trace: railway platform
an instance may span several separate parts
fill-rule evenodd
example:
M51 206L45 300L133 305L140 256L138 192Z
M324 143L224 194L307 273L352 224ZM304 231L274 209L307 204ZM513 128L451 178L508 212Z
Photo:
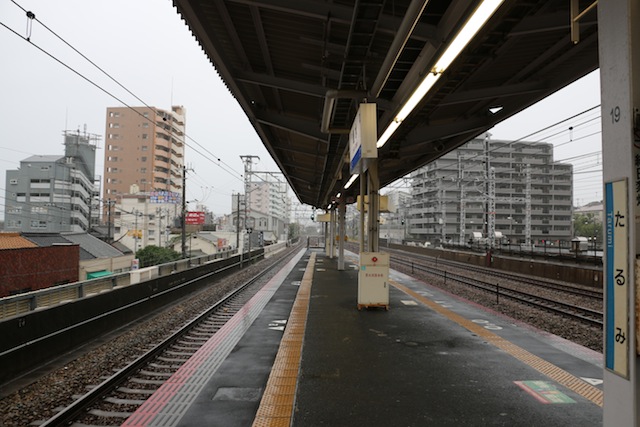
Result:
M345 271L337 271L337 260L311 248L299 253L264 289L125 422L126 426L425 426L523 426L540 425L593 426L602 425L602 362L600 354L518 323L396 271L391 270L390 309L357 309L357 258L347 258Z

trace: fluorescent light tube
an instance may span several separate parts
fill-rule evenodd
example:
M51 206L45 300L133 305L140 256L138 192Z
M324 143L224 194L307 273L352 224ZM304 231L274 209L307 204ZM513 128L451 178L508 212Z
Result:
M353 174L345 185L344 188L345 190L349 188L355 181L357 179L359 175L358 174Z
M479 6L448 46L445 51L436 62L430 73L428 73L400 110L394 119L381 136L377 143L377 148L381 148L390 138L400 125L412 112L418 104L435 84L442 74L451 64L498 8L502 4L504 0L484 0Z
M381 148L388 140L399 126L400 126L400 122L394 120L390 124L385 131L381 136L376 144L377 148Z
M457 57L467 45L503 2L505 0L487 0L483 1L449 45L443 54L438 60L432 70L432 72L439 73L443 73Z
M397 115L395 120L401 123L413 110L417 105L424 97L433 86L440 77L440 74L428 73L419 85L412 94L407 102L403 106L400 111Z

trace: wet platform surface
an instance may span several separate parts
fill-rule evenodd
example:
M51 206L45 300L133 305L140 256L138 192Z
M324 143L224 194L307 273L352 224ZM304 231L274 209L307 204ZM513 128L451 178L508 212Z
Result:
M322 251L306 250L269 284L262 298L270 298L252 320L241 312L233 327L242 329L241 336L219 366L207 369L204 361L190 372L183 372L172 386L143 406L125 425L200 426L358 426L530 426L534 425L593 426L602 424L602 362L600 354L539 331L455 297L428 284L391 270L390 309L357 309L357 268L355 256L348 257L344 271L337 271L337 259L328 258ZM210 357L225 346L221 342L211 346Z

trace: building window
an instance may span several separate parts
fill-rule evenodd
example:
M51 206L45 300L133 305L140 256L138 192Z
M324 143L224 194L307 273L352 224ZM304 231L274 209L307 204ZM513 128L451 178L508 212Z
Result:
M146 174L147 172L147 168L141 168L140 171L140 173Z
M144 133L146 134L142 134L142 139L144 140L148 139L148 134Z
M148 146L143 145L142 147L141 145L141 151L148 151Z
M140 157L142 158L140 159L142 162L146 162L147 161L147 157L146 156L142 156L144 157Z
M147 128L149 127L149 123L148 122L144 122L142 125L143 128Z

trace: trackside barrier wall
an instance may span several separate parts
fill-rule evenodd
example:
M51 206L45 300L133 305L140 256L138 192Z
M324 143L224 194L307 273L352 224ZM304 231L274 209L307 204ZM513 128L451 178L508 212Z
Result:
M102 334L139 319L192 292L206 286L208 280L195 280L206 274L215 274L216 279L240 270L239 255L206 263L184 271L180 271L136 284L114 288L110 291L97 293L80 298L72 298L43 309L35 310L0 322L0 383L7 381L32 368L48 361ZM263 249L251 250L251 259L258 260L263 258ZM178 261L176 267L181 268L182 264Z
M285 249L291 244L288 242L279 242L281 243L271 244L273 245L264 246L264 257L267 258L280 251Z
M30 311L81 298L96 293L107 291L117 287L125 286L186 270L192 265L198 265L218 259L229 258L232 252L221 252L215 254L189 259L183 259L160 265L94 279L52 287L0 299L0 320L27 313Z
M601 269L548 262L541 262L523 258L513 258L493 254L491 267L496 269L551 279L558 280L600 288L602 288L603 274ZM469 252L463 252L443 250L431 248L414 247L395 244L390 244L391 248L425 255L433 257L466 263L479 266L486 266L487 259L485 254L477 254Z

